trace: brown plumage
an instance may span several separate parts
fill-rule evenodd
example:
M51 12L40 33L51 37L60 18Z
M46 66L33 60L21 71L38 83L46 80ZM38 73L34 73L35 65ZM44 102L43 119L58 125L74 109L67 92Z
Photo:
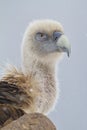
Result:
M14 120L15 120L23 115L24 115L24 111L20 109L17 108L17 109L11 105L7 105L10 103L6 104L8 102L5 103L4 101L3 104L0 104L0 128L6 125ZM1 100L1 102L2 102L2 101Z
M10 99L7 100L11 100L12 98L12 103L10 103L14 105L13 106L17 107L18 109L18 107L23 109L26 108L27 104L30 107L31 102L33 102L33 96L34 98L36 94L37 96L37 92L36 88L37 84L34 79L34 78L32 79L31 75L28 76L23 74L19 69L19 71L14 67L10 65L10 69L7 69L5 73L5 75L3 75L3 76L0 83L1 83L0 88L0 89L3 88L4 88L4 86L1 84L5 81L6 82L5 87L4 92L3 90L1 91L0 92L2 92L8 95L5 97ZM33 93L32 91L33 89ZM38 92L39 94L39 91Z
M24 114L25 113L32 113L37 112L41 113L46 114L54 108L59 95L59 83L57 77L57 64L61 58L63 52L66 52L69 57L70 49L70 45L67 38L64 34L63 29L61 24L55 21L51 20L39 20L41 21L36 21L29 25L24 35L22 46L22 66L20 69L13 66L9 65L9 68L6 68L6 70L0 81L0 124L3 125L8 123L13 120L18 118Z
M33 111L34 107L30 105L33 103L33 98L34 98L36 94L37 96L37 91L34 89L33 93L32 91L34 84L36 87L36 85L35 81L28 76L24 76L24 74L20 71L19 73L16 68L10 65L10 70L7 69L0 82L0 126L3 126L11 122L11 121L16 119L23 115L25 113L24 110L25 109L28 107ZM29 91L27 91L27 90L28 87L28 90L31 90Z

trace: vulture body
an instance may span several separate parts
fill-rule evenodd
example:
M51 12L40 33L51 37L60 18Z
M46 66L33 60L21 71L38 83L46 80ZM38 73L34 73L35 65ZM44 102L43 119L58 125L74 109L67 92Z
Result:
M57 75L57 66L62 56L62 52L66 52L69 57L70 51L70 45L68 40L64 33L62 25L58 22L51 20L39 20L33 22L28 26L26 31L24 35L21 51L22 53L22 65L20 69L10 64L8 69L7 67L6 70L1 78L0 83L0 125L2 126L7 124L13 120L17 119L25 113L32 113L37 112L41 113L46 114L52 110L54 108L59 95L59 89Z

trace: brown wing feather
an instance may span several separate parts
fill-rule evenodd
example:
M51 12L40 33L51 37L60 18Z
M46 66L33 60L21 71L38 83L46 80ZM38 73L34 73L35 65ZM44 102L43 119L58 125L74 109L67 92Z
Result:
M30 98L30 102L32 100L30 96L29 98L29 95L23 90L23 88L16 86L18 85L11 84L7 82L3 81L1 81L0 84L0 104L9 104L13 106L18 108L22 108L27 105L29 105L29 100Z
M9 122L18 118L24 114L24 111L22 109L28 105L30 104L28 104L29 102L29 98L31 101L31 97L28 96L26 92L24 92L24 91L21 87L19 90L18 86L14 85L15 84L11 84L9 83L4 81L0 81L0 125L3 126L3 124L6 124L6 122Z
M14 120L15 120L24 114L24 113L21 109L17 109L11 106L12 105L0 104L0 127L2 127L7 124Z
M5 70L4 74L0 80L0 124L3 124L3 121L5 125L7 121L8 122L11 118L12 120L17 118L21 116L24 112L28 112L27 113L35 111L34 101L35 97L37 97L40 92L40 90L38 88L38 83L33 79L31 75L29 76L25 76L22 72L22 71L18 69L13 66L9 66L9 68L6 68L6 72ZM5 106L5 110L4 112L4 108Z

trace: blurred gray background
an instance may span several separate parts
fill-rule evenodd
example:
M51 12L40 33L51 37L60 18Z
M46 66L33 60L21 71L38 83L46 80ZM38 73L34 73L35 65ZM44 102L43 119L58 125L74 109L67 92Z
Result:
M54 111L50 114L49 115L50 119L54 122L58 130L87 130L87 1L85 0L36 0L38 1L32 0L0 0L0 63L4 63L8 61L9 62L18 65L20 65L21 58L20 53L20 48L23 35L24 32L29 22L35 19L41 19L48 18L53 19L59 21L63 24L65 31L65 32L69 38L72 46L72 50L71 57L70 56L69 60L65 54L63 61L59 64L60 70L59 68L60 89L61 89L60 98L56 107L55 111Z

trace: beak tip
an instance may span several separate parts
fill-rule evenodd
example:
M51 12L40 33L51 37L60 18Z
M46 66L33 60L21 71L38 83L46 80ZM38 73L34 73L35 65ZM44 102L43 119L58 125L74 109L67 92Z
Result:
M70 57L69 53L67 53L68 59Z
M67 56L70 57L71 51L71 49L67 51Z

